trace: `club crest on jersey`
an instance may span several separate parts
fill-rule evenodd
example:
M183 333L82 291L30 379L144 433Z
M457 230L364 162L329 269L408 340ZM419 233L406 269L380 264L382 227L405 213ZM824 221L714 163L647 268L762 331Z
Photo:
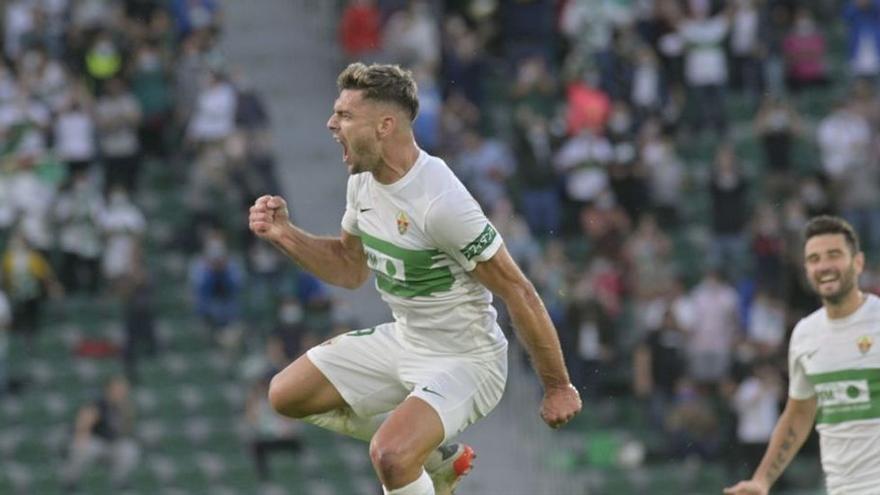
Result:
M861 337L857 341L857 345L859 350L863 355L867 353L871 348L873 344L873 337L866 335Z
M397 225L397 229L400 235L404 235L407 231L410 224L408 218L404 212L400 212L397 217L396 221Z

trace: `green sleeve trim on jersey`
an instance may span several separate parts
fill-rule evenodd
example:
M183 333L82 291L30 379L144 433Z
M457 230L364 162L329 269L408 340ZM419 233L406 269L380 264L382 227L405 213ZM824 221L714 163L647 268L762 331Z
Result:
M454 283L454 277L448 265L434 266L447 257L438 249L426 250L412 250L400 247L362 232L361 239L365 247L368 266L376 273L378 289L392 295L405 298L428 296L449 291Z
M816 390L818 405L817 424L837 424L849 421L872 419L880 419L880 369L871 368L869 369L853 369L808 375L808 379L812 382Z
M492 244L496 237L497 233L490 223L489 225L488 223L480 235L461 250L461 252L469 261L480 254L488 247Z

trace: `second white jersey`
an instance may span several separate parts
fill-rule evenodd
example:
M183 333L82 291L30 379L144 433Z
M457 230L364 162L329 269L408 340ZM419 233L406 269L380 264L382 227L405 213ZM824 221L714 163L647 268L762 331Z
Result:
M480 262L490 259L502 245L502 240L472 196L442 160L421 150L418 159L404 177L389 185L378 183L370 173L353 174L348 181L346 210L341 224L344 231L361 238L370 268L376 275L376 287L391 309L406 342L423 350L448 354L495 352L506 346L506 339L497 324L491 293L468 273Z
M820 449L829 494L877 494L880 486L880 299L868 294L867 299L857 311L845 318L829 319L824 308L816 311L799 322L792 333L789 351L789 367L790 375L789 396L795 399L817 398L816 428L820 436Z

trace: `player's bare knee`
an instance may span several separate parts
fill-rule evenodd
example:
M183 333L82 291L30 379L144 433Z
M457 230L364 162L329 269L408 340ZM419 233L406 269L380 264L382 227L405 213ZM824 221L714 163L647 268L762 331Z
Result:
M410 470L415 467L415 458L411 452L407 452L395 445L380 441L373 440L370 445L370 455L373 465L385 481L393 481L398 479Z
M282 415L294 418L300 418L308 415L302 411L302 408L298 407L298 402L292 396L288 387L284 387L280 375L275 375L270 382L268 393L268 399L273 409Z

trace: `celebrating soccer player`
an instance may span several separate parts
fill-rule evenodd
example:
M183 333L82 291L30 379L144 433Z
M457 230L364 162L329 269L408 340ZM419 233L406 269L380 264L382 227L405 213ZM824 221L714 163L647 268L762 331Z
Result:
M507 342L496 321L492 292L505 301L517 332L545 389L539 414L551 428L563 425L581 410L581 400L566 371L556 331L539 296L507 252L504 243L475 200L442 160L428 154L416 144L411 126L419 108L413 75L397 66L354 63L338 75L339 94L327 127L343 148L343 159L350 172L340 238L316 237L291 224L285 200L278 196L261 196L250 209L250 229L274 245L302 267L331 284L354 289L363 284L372 270L376 277L376 287L393 312L395 321L344 334L313 348L273 378L268 395L274 408L283 414L370 442L370 457L387 494L403 495L449 494L471 467L474 454L469 446L449 441L498 405L507 377Z

